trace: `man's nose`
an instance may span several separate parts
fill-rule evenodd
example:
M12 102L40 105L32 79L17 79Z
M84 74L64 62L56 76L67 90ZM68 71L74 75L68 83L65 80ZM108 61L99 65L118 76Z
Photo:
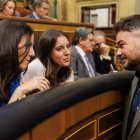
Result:
M92 40L92 45L95 46L95 42L93 41Z
M121 49L119 47L116 54L117 56L121 56L122 52L121 54Z

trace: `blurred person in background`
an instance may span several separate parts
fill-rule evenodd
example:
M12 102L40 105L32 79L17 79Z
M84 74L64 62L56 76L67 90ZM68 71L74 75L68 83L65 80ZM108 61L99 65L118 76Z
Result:
M16 1L14 0L0 0L0 16L14 16L16 11Z
M109 53L110 53L110 46L106 44L106 40L105 36L106 37L104 32L100 30L95 30L94 33L94 44L95 42L94 47L93 52L92 52L95 64L96 69L98 73L102 74L106 74L110 72L114 72L112 71L116 70L116 67L114 63L112 58Z
M84 27L78 27L74 33L74 34L72 42L71 51L71 66L73 70L74 74L74 80L79 80L85 78L97 76L99 74L96 71L96 70L93 57L92 58L92 53L94 45L94 35L92 30L88 28Z
M32 14L25 16L28 18L43 19L47 18L45 17L48 16L49 4L48 0L34 0L32 4L33 12Z

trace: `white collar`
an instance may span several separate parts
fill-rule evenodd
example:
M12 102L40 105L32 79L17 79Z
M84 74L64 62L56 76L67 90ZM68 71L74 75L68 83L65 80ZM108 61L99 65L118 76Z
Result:
M83 49L76 45L75 47L78 51L82 58L86 56L86 54Z
M33 14L34 15L36 19L40 19L34 11Z

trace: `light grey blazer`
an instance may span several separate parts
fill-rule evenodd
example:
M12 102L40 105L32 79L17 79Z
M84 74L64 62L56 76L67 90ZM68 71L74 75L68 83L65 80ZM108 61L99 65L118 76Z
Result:
M133 79L131 87L128 93L126 98L125 99L124 115L123 125L122 140L140 140L140 104L138 110L136 112L134 119L132 123L132 125L130 129L130 133L129 134L128 139L126 139L127 137L127 133L128 123L129 115L131 104L132 103L136 88L137 88L137 86L139 79L137 77L133 77L135 78Z
M82 58L79 53L75 47L76 46L71 46L71 66L73 70L74 74L74 80L78 80L83 78L87 78L91 76L89 75L88 70ZM96 72L94 61L92 54L90 54L89 53L88 58L94 71L95 75L96 76L100 74Z

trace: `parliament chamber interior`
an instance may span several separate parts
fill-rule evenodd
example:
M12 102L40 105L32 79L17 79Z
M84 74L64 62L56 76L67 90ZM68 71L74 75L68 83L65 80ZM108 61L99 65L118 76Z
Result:
M140 13L140 8L138 7L139 1L137 0L129 0L127 6L124 8L125 0L49 0L49 11L48 16L49 20L39 19L34 19L23 17L32 12L30 10L25 8L27 3L23 0L16 0L17 11L20 13L20 16L12 16L8 17L4 16L0 16L0 21L7 19L11 19L25 22L34 29L35 39L35 44L38 44L40 36L45 30L52 29L58 29L68 34L71 44L74 31L79 27L86 27L95 30L101 30L105 32L107 42L111 47L111 54L114 58L114 62L119 72L101 75L93 78L87 78L62 85L50 89L36 94L33 94L23 99L7 105L0 109L0 139L6 140L10 139L27 140L121 140L122 132L122 127L124 100L125 96L127 93L127 88L129 87L134 76L133 72L125 71L121 62L116 56L117 49L116 44L116 37L113 28L113 24L119 20L120 18L134 14Z

